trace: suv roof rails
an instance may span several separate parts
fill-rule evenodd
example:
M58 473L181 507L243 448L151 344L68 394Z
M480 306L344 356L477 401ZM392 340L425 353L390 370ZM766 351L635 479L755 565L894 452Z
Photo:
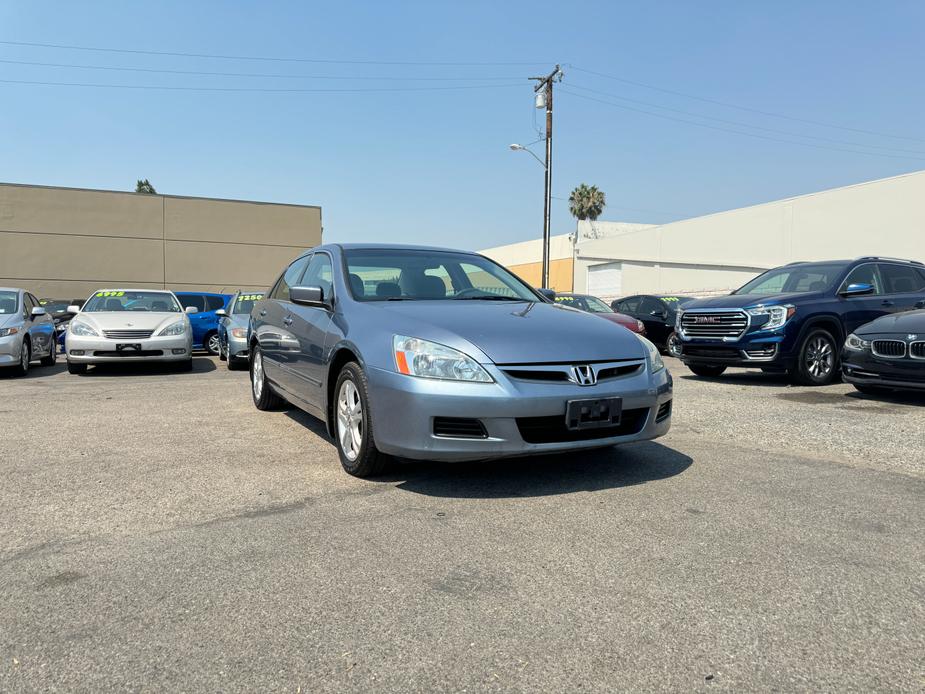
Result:
M884 256L864 256L856 259L858 260L877 261L895 261L914 264L917 265L923 265L923 263L919 261L908 259Z

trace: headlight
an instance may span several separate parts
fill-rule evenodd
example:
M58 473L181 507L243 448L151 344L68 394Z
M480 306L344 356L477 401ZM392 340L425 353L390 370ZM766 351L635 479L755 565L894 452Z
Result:
M174 336L183 335L185 332L185 322L181 320L182 321L177 321L167 326L157 333L158 336Z
M773 330L781 327L793 316L796 311L795 307L791 305L779 305L777 306L758 307L747 311L750 316L755 317L767 316L768 320L758 328L761 330Z
M845 349L853 351L868 351L871 346L871 342L858 337L854 334L850 334L845 343Z
M647 359L650 372L654 374L665 368L665 366L657 347L650 341L644 337L637 334L636 336L647 350Z
M247 328L232 328L230 332L231 332L232 337L239 339L244 339L247 335Z
M403 374L427 378L486 383L494 382L492 378L483 367L470 357L459 351L446 346L425 340L396 334L393 338L393 350L397 370Z
M81 321L73 320L69 323L71 335L79 336L94 337L99 336L99 333L92 327L88 324Z
M19 331L19 329L15 327L7 328L0 329L0 338L9 336L17 334Z

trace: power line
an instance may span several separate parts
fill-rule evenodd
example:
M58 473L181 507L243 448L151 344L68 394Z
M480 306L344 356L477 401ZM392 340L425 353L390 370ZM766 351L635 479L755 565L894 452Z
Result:
M810 135L772 128L700 114L621 96L569 83L569 88L584 91L619 100L656 108L671 112L742 127L755 129L791 137L797 137L811 139L838 144L871 149L880 149L903 153L908 153L925 156L925 152L893 147L889 147L835 139L822 136Z
M572 91L566 88L560 88L562 92L583 99L611 106L668 120L697 126L710 129L769 141L827 150L898 159L909 159L923 161L925 157L898 155L842 148L784 139L742 131L680 118L599 99Z
M759 114L771 117L858 133L902 140L925 142L923 138L891 134L870 130L851 127L777 113L731 103L682 92L595 71L568 64L570 69L612 80L669 94L725 107Z
M263 73L161 69L134 67L40 62L0 59L0 64L6 64L73 69L116 71L203 76L303 79L358 81L476 81L482 80L495 81L508 81L522 79L516 76L500 77L435 77L355 76L307 75L299 75L280 73Z
M467 85L423 87L374 87L352 88L272 88L250 87L241 88L235 87L200 87L87 83L38 81L22 80L0 79L0 83L15 84L35 86L61 86L66 87L177 91L226 92L317 93L350 93L439 91L523 87L523 83L496 84L484 85Z
M544 61L523 62L509 62L487 61L482 62L432 61L397 61L322 59L312 58L295 58L271 56L252 56L163 51L73 45L31 42L0 40L0 44L5 45L99 52L145 55L252 61L334 64L412 66L536 66L544 63Z

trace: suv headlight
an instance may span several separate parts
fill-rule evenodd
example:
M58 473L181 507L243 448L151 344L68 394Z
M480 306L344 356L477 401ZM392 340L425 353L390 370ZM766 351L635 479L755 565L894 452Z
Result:
M762 330L773 330L781 327L796 313L796 308L791 305L777 305L779 306L756 307L758 308L748 309L747 313L753 317L767 316L768 320L757 329Z
M855 351L868 351L871 346L871 341L863 339L854 334L850 334L846 340L844 347L848 350Z
M665 365L657 348L653 343L646 338L636 333L636 336L647 350L647 359L650 372L654 374L665 368Z
M99 333L90 325L82 321L72 320L69 324L70 333L76 336L98 337Z
M157 333L158 336L174 336L183 335L185 332L185 322L181 320L182 321L177 321L167 326Z
M494 380L483 367L470 357L459 351L440 344L416 338L396 334L393 338L393 350L397 370L402 374L426 378L484 383L490 383Z

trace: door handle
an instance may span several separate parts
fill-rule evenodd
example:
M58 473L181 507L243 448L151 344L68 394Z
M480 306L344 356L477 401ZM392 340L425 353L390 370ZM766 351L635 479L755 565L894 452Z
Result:
M891 306L895 305L893 301L887 300L883 300L882 303L883 306Z
M293 320L291 317L288 316L282 320L285 326L291 326L293 322Z

